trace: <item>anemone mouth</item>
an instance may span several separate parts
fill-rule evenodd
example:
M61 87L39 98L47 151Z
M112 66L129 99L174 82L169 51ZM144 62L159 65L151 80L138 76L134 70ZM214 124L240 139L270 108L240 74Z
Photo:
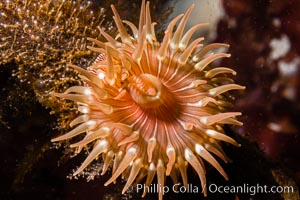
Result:
M148 110L148 111L152 110L152 113L157 113L157 115L161 115L173 110L172 108L180 106L176 102L176 100L174 96L169 90L162 82L159 78L151 74L141 74L140 76L132 76L127 86L130 95L133 101L139 106L143 109Z

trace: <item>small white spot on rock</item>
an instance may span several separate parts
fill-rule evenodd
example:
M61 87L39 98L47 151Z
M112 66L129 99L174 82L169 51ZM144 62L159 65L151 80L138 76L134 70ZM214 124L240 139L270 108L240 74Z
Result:
M298 57L297 57L292 60L292 61L288 63L284 61L280 61L278 64L278 68L283 77L289 77L297 73L300 62L300 58Z
M281 22L279 18L275 18L272 20L272 24L276 27L280 27L281 26Z
M275 131L276 132L280 132L281 130L281 126L278 124L274 122L271 122L267 125L269 129Z
M270 54L270 58L273 59L277 59L281 57L282 57L288 53L291 47L291 44L289 38L288 39L287 35L282 35L281 38L277 39L277 38L271 40L270 45L271 49L272 49Z

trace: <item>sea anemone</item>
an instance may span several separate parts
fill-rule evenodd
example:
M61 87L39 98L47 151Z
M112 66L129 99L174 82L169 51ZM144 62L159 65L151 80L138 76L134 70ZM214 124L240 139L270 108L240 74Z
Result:
M142 2L138 29L132 22L121 20L116 8L111 5L118 33L115 39L99 28L101 33L107 41L106 43L90 38L88 39L99 47L88 47L93 51L101 53L95 61L87 70L74 65L68 65L80 73L85 86L72 86L63 93L54 93L55 96L73 101L78 104L78 112L83 113L70 123L71 127L77 126L69 132L51 140L55 142L67 140L75 137L82 140L70 145L79 153L85 147L92 149L88 156L74 175L81 173L90 163L101 155L103 159L103 175L112 164L112 177L105 183L105 187L113 182L121 175L127 180L122 192L123 193L135 182L145 181L145 185L149 186L157 174L158 187L164 187L166 176L170 176L176 184L180 176L184 185L188 185L187 168L190 164L198 175L205 195L207 195L204 159L220 172L227 180L227 175L213 155L218 157L227 162L227 158L220 145L220 140L239 146L235 140L226 135L222 127L223 124L242 125L236 118L241 112L226 112L226 108L232 106L227 91L244 89L244 87L233 83L228 74L236 75L235 71L229 68L223 67L211 68L210 63L217 59L231 56L226 53L213 53L214 49L229 47L225 44L215 43L204 46L199 43L205 39L201 37L189 42L193 33L208 24L197 24L183 34L185 26L194 5L189 8L185 13L174 18L167 27L164 37L161 43L157 41L154 29L156 23L151 22L149 3ZM159 200L163 198L162 190L158 190ZM131 30L132 34L127 33L126 26ZM174 28L176 24L181 18L178 27Z

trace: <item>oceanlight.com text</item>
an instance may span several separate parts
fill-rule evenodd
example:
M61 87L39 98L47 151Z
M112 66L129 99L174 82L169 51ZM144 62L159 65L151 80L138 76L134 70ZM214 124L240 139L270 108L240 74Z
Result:
M239 194L245 193L249 194L253 196L257 194L259 194L266 193L264 194L273 193L292 193L295 191L294 190L293 186L272 186L262 185L258 184L254 185L245 184L236 186L223 186L214 184L210 184L208 187L208 191L211 193L229 193L236 194L241 193Z
M246 183L242 185L218 185L213 183L205 186L207 190L209 196L209 193L232 194L249 194L253 196L257 194L288 193L293 193L294 191L293 186L272 186L256 184L257 185L251 185ZM177 193L203 193L203 190L201 186L197 185L190 184L186 187L179 183L170 186L166 185L162 186L163 185L153 184L147 186L144 184L137 184L135 187L131 186L128 188L128 192L135 191L138 193L142 192L151 193L161 193L164 195L170 192Z

